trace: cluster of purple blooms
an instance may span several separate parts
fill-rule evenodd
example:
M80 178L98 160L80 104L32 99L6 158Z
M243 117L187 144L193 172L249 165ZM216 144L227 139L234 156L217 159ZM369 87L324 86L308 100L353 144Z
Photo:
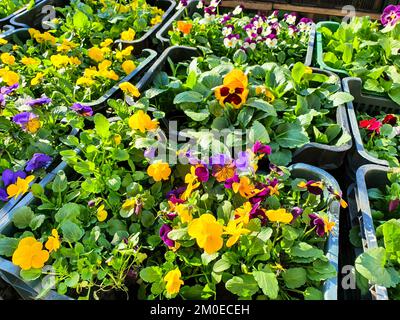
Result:
M395 26L400 20L400 5L388 5L384 10L381 17L381 22L383 26L387 26L387 25L391 26Z
M0 201L7 202L9 199L6 189L10 184L15 184L18 178L24 179L27 177L27 173L33 172L42 168L44 168L52 161L52 157L42 153L35 153L32 157L26 164L24 171L20 170L14 172L14 171L10 169L6 169L2 172L1 179L3 183L3 188L0 188Z

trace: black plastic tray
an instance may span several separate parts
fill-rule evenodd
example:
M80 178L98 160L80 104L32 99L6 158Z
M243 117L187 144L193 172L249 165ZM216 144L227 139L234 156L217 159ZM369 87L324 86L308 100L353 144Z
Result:
M26 6L25 6L21 8L8 16L1 19L0 20L0 29L7 25L10 25L12 19L18 15L22 13L27 11L27 10ZM35 0L36 5L38 5L42 0ZM1 0L4 1L11 1L9 0Z
M355 179L356 170L363 165L368 164L374 164L382 166L388 166L388 162L385 160L381 160L372 156L366 151L360 134L359 127L356 115L358 111L365 112L371 115L377 114L381 111L388 113L400 113L400 106L390 99L377 96L371 96L367 95L362 92L362 80L359 78L348 77L343 79L343 88L345 92L348 92L354 96L354 101L347 103L347 112L354 141L353 146L348 155L346 169L350 178Z
M9 260L0 257L0 277L14 288L20 294L23 299L34 299L42 289L41 280L36 280L31 282L27 282L22 279L19 274L20 268L16 266ZM339 223L340 204L335 199L331 204L328 210L329 217L335 224L334 230L330 235L327 242L325 251L327 257L338 273L338 263L339 241L338 237L340 224ZM290 167L293 178L300 178L310 180L322 180L337 190L341 189L337 182L330 174L323 170L315 167L304 164L296 164ZM325 280L323 290L324 296L324 300L337 300L337 294L338 288L337 281L337 277ZM0 234L11 236L13 230L12 217L16 208L0 220ZM68 165L63 161L59 166L52 171L40 184L44 187L53 180L59 170L64 170ZM52 289L46 296L41 299L46 300L72 300L69 296L59 294ZM35 199L32 194L27 194L20 203L19 206L29 206Z
M82 102L84 105L92 107L93 110L97 112L103 110L107 107L107 100L113 98L111 99L123 98L123 94L118 85L123 82L130 82L134 81L137 82L140 77L141 77L151 64L157 57L157 52L151 49L146 49L142 50L134 47L133 51L135 55L139 55L145 58L137 67L137 68L128 75L123 78L116 84L111 88L102 96L96 100L88 102ZM22 41L27 41L25 40L30 39L30 35L27 28L17 29L12 32L5 37L4 38L10 41L15 37Z
M182 19L187 16L192 16L196 12L201 12L201 10L196 8L197 4L198 4L198 0L191 0L188 4L188 6L179 10L161 27L156 36L160 44L160 48L158 50L160 52L170 46L170 39L168 33L173 27L174 22ZM310 37L307 52L305 59L304 64L311 67L313 56L316 31L315 25L310 34ZM252 12L257 13L257 10L252 10L246 9L245 12ZM223 1L221 4L223 8Z
M48 14L46 10L42 12L43 6L66 7L70 2L70 0L44 0L29 11L20 13L11 19L11 24L20 28L27 28L31 27L39 30L43 30L42 25L42 19ZM120 42L126 45L133 45L135 50L141 50L154 47L155 39L155 35L157 31L170 16L172 14L176 4L175 0L147 0L147 3L157 6L159 8L164 10L164 14L162 18L162 22L152 27L139 39L132 41L116 41L115 44Z
M372 217L368 194L368 189L373 188L381 188L385 186L389 183L387 176L389 169L390 168L376 165L364 165L357 170L356 177L356 186L354 190L356 204L357 206L357 216L359 220L363 245L363 249L365 250L378 247L373 219ZM384 287L371 284L370 290L373 300L389 300L388 296L387 289Z
M350 141L341 146L329 146L318 143L308 143L293 153L293 162L298 163L305 163L328 170L339 168L343 164L346 154L352 147L352 141ZM180 46L173 46L164 51L161 55L141 79L138 83L137 86L140 92L142 92L150 87L156 74L160 71L170 72L170 67L168 61L169 58L175 63L187 60L193 57L199 56L198 52L195 48ZM346 109L344 105L340 105L337 109L336 116L337 123L341 126L343 131L350 134L350 130L346 113ZM319 69L313 68L313 72L324 74L328 76L334 75L333 73ZM338 85L340 85L340 80L337 76ZM128 103L132 105L132 103L128 98Z

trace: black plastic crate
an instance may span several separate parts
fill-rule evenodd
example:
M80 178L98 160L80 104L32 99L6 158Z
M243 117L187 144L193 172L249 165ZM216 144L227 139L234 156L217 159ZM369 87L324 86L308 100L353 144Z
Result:
M18 14L11 20L11 24L20 28L27 28L31 27L43 31L42 20L48 14L47 10L41 11L45 6L64 7L70 4L70 0L44 0L36 5L32 10ZM119 40L115 42L117 43L121 42L125 45L133 45L136 51L154 47L155 42L155 35L158 30L174 11L176 4L175 0L146 0L151 5L156 6L164 11L163 19L161 23L152 27L139 39L131 41L123 41Z

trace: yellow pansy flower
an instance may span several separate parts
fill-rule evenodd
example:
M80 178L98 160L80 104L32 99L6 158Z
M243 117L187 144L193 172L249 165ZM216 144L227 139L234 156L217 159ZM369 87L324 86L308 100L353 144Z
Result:
M128 82L124 82L120 84L119 87L124 93L133 97L134 97L138 98L140 95L140 93L136 86Z
M0 76L5 83L9 86L18 83L20 78L18 74L12 71L5 69L0 69Z
M184 283L180 278L181 278L181 273L180 271L177 267L175 270L172 270L168 272L164 278L164 280L166 283L166 288L167 292L171 295L179 293L181 285L185 284Z
M52 235L48 237L48 239L46 243L45 242L45 247L49 252L50 254L53 250L54 252L57 251L60 247L60 241L58 231L55 229L53 229L51 233Z
M132 198L126 200L125 201L122 206L122 209L126 211L129 211L135 208L136 204L136 200Z
M197 243L199 247L204 249L207 254L212 254L218 251L222 248L223 244L222 233L223 235L223 226L217 222L214 216L210 214L203 214L198 218L193 220L189 225L188 230L188 234L193 238L195 238Z
M121 144L122 139L121 135L117 134L115 135L114 135L113 139L115 144L117 145Z
M224 229L224 234L230 235L230 237L226 243L226 245L228 248L234 245L239 239L242 234L246 234L250 233L250 230L243 228L243 222L239 222L236 220L230 220L227 225Z
M9 198L15 197L13 198L16 199L21 195L26 193L29 189L29 184L36 178L32 175L30 175L23 179L23 178L18 177L16 183L14 184L10 184L7 188L7 193Z
M101 222L105 221L108 215L108 213L105 209L105 207L106 206L102 205L97 209L97 213L96 215L99 222Z
M127 75L134 71L136 68L136 67L135 63L131 60L127 60L122 64L122 68Z
M127 30L122 32L120 36L121 38L121 40L126 41L133 41L135 37L136 33L132 28L130 28Z
M51 63L57 68L61 68L66 66L69 64L70 60L68 56L64 55L56 54L58 55L52 55L50 58Z
M161 162L157 162L152 164L147 168L147 174L151 177L157 182L163 180L168 180L171 173L171 168L170 168L168 163Z
M93 47L88 50L88 56L93 60L97 62L102 62L100 61L104 60L104 54L102 50L100 48L96 47Z
M183 204L178 204L174 207L174 211L177 213L180 218L182 223L187 223L191 222L193 218L192 217L191 211L187 205Z
M279 222L287 224L291 222L293 220L293 216L292 214L287 212L286 209L282 208L281 209L275 210L267 210L266 213L267 218L272 222Z
M39 65L40 61L36 60L38 59L28 57L24 57L21 59L21 63L27 66L28 66L35 65L33 66Z
M113 40L109 38L106 39L102 42L100 44L101 47L106 47L110 46L113 42Z
M15 57L6 52L4 53L2 53L0 57L1 61L5 64L12 65L15 63Z
M152 120L149 115L142 110L139 110L129 118L129 127L134 130L138 130L142 133L144 133L147 131L149 131L157 129L159 123L155 120Z
M0 45L4 45L8 43L8 41L6 39L2 38L0 38Z
M49 259L49 252L43 249L43 244L35 239L34 237L27 237L20 240L17 248L13 254L12 259L13 264L19 266L23 270L29 270L33 268L38 269L43 267L45 262Z
M161 23L162 21L162 17L160 15L156 15L158 16L153 17L150 22L151 22L151 25L155 25Z
M246 225L249 221L250 217L250 213L252 209L252 206L250 202L245 202L242 207L236 209L234 213L234 214L236 221L241 222L245 223Z

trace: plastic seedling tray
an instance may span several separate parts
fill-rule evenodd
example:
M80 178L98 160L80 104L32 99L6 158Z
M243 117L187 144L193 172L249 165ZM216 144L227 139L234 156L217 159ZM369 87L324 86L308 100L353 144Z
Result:
M30 282L26 282L19 276L20 268L14 265L8 260L0 257L0 277L16 289L23 299L35 299L42 288L41 281L37 280ZM329 218L336 223L333 231L330 235L327 242L325 251L328 259L338 272L338 251L339 219L340 205L338 201L333 201L328 210ZM290 168L293 178L300 178L310 180L321 180L332 186L337 190L341 190L336 180L324 170L305 164L294 164ZM337 276L325 281L323 288L324 300L337 300ZM15 212L15 208L7 215L0 220L0 234L11 236L14 230L11 220ZM63 170L68 166L63 161L59 166L52 171L40 184L44 187L53 180L59 170ZM61 295L52 290L41 299L46 300L68 300L72 298L65 295ZM27 194L18 206L29 206L35 199L32 194Z
M133 53L143 59L142 60L138 67L128 75L123 78L116 84L111 88L102 96L96 100L81 103L92 108L96 112L105 109L107 106L107 100L110 99L123 98L122 92L119 88L119 84L123 82L130 82L137 81L144 73L149 67L153 61L157 56L157 52L151 49L146 49L142 50L135 47ZM30 38L30 36L27 28L15 30L4 38L10 41L14 39L23 42ZM128 46L129 44L125 45Z
M70 4L70 0L44 0L36 5L32 10L18 14L11 20L11 24L20 28L29 28L31 27L39 30L43 30L42 22L44 17L48 14L48 10L44 7L48 6L59 7L64 7ZM116 43L122 42L125 45L133 45L135 50L139 50L140 51L147 48L152 48L155 41L155 35L157 31L162 25L171 15L176 5L175 0L147 0L148 4L152 5L164 10L164 14L162 18L162 22L152 27L139 39L132 41L116 41Z
M388 162L385 160L381 160L369 154L364 147L361 137L357 117L357 112L365 112L372 116L380 112L391 113L400 113L400 106L390 99L373 95L372 96L362 93L362 83L361 79L348 77L343 79L343 88L345 92L348 92L354 96L354 101L347 103L347 111L351 129L354 141L352 150L348 153L347 166L348 174L350 178L354 179L356 171L360 166L367 164L374 164L382 166L388 166Z
M190 17L196 12L201 12L202 9L197 9L198 0L193 0L188 3L188 6L177 11L162 27L157 33L156 37L160 43L161 48L158 50L161 51L165 49L170 46L170 38L168 34L169 31L173 29L173 22L181 20L188 16ZM310 37L307 52L304 64L311 67L313 56L315 37L315 26L310 34ZM250 10L246 9L245 12L250 12L257 13L257 10ZM223 1L221 4L223 8Z
M381 188L385 186L389 183L387 176L389 169L390 168L377 165L364 165L357 170L356 177L357 181L355 191L355 197L357 208L358 217L360 225L364 251L368 249L379 247L378 246L369 200L368 193L368 189L373 188ZM389 300L388 296L387 289L384 287L371 284L370 292L374 300Z
M10 24L12 19L16 17L18 15L23 13L27 11L27 7L25 4L25 6L16 11L8 16L0 19L0 29L4 27L5 26ZM44 1L42 0L35 0L36 5L40 4L41 1ZM10 0L1 0L4 1L12 1Z
M352 148L352 141L350 141L341 146L330 146L317 143L309 143L294 152L292 161L305 163L319 167L328 170L335 169L339 167L343 164L346 154ZM170 73L169 59L175 64L200 55L195 48L180 46L173 46L164 51L158 59L140 80L137 86L140 92L142 92L151 86L154 78L158 72L163 71ZM337 123L341 126L343 131L350 134L350 131L346 111L344 104L337 107L336 117ZM314 67L312 72L324 74L328 76L334 76L334 74L330 72L315 68ZM337 82L340 87L340 80L337 76ZM164 125L168 128L168 123ZM129 99L127 103L131 103Z

